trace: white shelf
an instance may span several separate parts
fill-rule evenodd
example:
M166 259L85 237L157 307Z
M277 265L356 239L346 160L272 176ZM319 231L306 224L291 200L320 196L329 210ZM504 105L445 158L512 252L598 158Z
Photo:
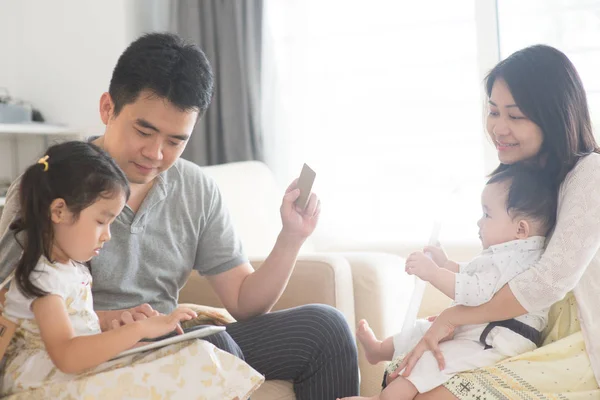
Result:
M0 135L62 135L77 134L77 132L69 128L62 126L43 123L31 122L32 123L10 124L0 123Z

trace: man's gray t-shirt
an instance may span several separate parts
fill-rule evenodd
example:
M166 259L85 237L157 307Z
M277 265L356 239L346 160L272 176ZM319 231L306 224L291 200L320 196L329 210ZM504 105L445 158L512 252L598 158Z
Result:
M203 275L214 275L231 269L247 261L239 238L236 234L229 214L214 180L204 174L199 166L179 158L172 167L158 176L154 185L135 214L127 205L111 226L111 240L105 244L100 254L91 260L92 288L95 309L100 310L130 308L146 302L158 311L166 313L176 308L179 289L183 287L193 268ZM11 230L4 229L13 218L18 206L18 182L15 182L9 191L6 208L0 223L0 279L5 279L19 260L21 249Z

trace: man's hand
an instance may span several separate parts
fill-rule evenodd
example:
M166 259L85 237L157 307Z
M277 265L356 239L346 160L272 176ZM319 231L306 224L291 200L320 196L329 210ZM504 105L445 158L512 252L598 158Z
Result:
M147 318L160 315L160 313L152 308L149 304L146 303L129 309L104 311L96 311L102 331L105 331L117 328L123 325L137 321L147 319Z
M314 193L311 193L306 207L304 210L295 205L295 201L300 195L300 191L297 187L297 178L290 185L287 189L280 208L280 212L283 226L282 234L287 237L291 237L303 241L313 233L317 225L321 209L320 201Z
M408 258L406 262L405 270L408 274L417 276L423 280L429 282L433 276L439 268L433 260L428 257L422 252L413 252Z

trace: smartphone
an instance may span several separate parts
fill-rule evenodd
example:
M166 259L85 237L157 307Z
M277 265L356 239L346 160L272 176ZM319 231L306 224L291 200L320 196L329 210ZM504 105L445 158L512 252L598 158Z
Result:
M299 178L297 186L300 190L300 195L295 202L296 206L297 206L303 210L306 208L315 178L317 174L306 164L304 164Z

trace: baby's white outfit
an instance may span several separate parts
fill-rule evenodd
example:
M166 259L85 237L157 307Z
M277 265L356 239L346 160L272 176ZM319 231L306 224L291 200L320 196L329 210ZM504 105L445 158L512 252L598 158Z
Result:
M467 325L459 327L454 331L454 339L440 343L440 349L443 353L446 365L444 370L440 371L436 360L430 351L426 352L416 364L408 379L413 383L420 393L424 393L444 383L457 373L495 364L503 359L521 354L535 349L541 343L541 331L546 327L548 318L548 309L520 316L514 319L500 322L501 327L494 324ZM455 305L476 306L485 303L510 280L530 268L540 259L544 249L545 238L538 236L522 240L517 240L489 247L469 263L461 264L455 279ZM400 334L394 335L394 360L388 368L389 372L393 371L405 354L415 346L432 324L426 320L417 320L407 342L400 343Z

